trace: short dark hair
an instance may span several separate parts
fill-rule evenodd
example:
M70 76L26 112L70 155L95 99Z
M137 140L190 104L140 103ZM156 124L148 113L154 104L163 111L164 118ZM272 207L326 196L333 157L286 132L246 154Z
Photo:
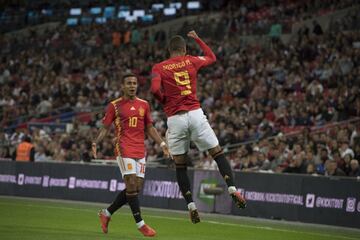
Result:
M125 82L125 79L131 77L135 77L137 80L137 77L134 73L130 72L126 72L128 73L123 74L122 80L122 84L126 83Z
M31 137L27 135L26 135L22 137L22 141L24 141L30 143L31 143Z
M176 35L171 38L169 43L169 47L168 47L170 52L179 51L185 48L186 47L186 43L184 38L183 37L179 35Z

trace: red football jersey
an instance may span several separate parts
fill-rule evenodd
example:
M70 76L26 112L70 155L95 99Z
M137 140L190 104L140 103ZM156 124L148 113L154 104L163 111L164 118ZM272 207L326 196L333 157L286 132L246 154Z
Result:
M163 103L165 112L168 117L173 115L182 110L188 111L200 108L200 104L196 94L196 89L197 73L200 68L211 64L216 61L216 57L210 48L198 37L196 41L204 52L205 56L192 56L188 55L184 56L179 56L171 58L155 65L152 70L152 80L151 91L160 102Z
M145 137L145 130L147 126L152 124L151 111L148 102L139 98L131 99L119 98L108 104L106 113L103 119L103 123L105 126L109 126L114 123L117 139L115 146L115 150L116 156L121 156L127 158L134 158L139 159L145 157L145 147L144 143Z

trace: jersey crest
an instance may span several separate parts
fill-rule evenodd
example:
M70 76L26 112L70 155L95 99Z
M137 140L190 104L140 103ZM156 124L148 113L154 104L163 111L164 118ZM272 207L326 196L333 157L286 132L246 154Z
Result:
M140 107L139 110L139 114L142 118L143 116L144 118L145 112L144 108Z

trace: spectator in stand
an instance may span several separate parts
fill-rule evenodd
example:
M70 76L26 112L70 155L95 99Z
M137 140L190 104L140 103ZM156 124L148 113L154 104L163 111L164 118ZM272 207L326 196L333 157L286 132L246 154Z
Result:
M18 161L34 162L35 150L34 146L31 142L31 140L30 136L25 135L22 139L22 142L17 146L15 154L15 160Z
M303 159L303 155L301 154L297 155L295 155L289 164L283 171L283 172L288 173L298 173L303 174L307 173L307 167L304 162Z
M348 176L351 177L358 177L360 176L359 161L356 159L352 159L354 160L351 160L350 164L350 168L351 168L349 173Z
M10 148L8 146L0 145L0 159L2 160L6 159L7 160L11 159Z
M34 157L34 161L37 162L45 161L49 161L51 159L46 155L45 150L46 149L42 146L39 146L38 148L37 146L36 152Z
M337 165L336 161L332 160L328 160L325 165L325 176L346 176L345 172L341 170L341 169L337 167Z
M89 150L90 146L87 146L87 144L83 142L83 143L80 144L80 150L79 148L80 154L80 161L86 162L90 162L92 157L91 156Z
M353 156L350 155L352 154L347 154L341 159L343 159L343 163L342 167L338 165L339 168L344 171L346 175L349 175L350 169L351 171L350 162L353 157Z
M312 24L313 24L313 34L318 35L322 35L324 33L322 28L320 24L315 20L314 20Z
M313 176L317 175L316 173L316 169L314 164L313 163L309 163L308 165L307 163L306 174L315 175Z

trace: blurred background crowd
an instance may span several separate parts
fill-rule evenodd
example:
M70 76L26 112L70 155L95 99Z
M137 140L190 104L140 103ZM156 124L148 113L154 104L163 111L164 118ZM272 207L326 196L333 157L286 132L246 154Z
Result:
M297 173L319 175L359 176L360 142L360 8L351 8L344 17L331 19L329 27L325 30L318 21L311 19L354 5L358 1L293 1L289 0L258 4L254 1L210 1L206 4L202 2L203 9L195 13L196 18L192 21L184 21L180 29L171 29L172 33L184 35L188 31L194 29L214 51L218 59L215 64L202 70L198 78L198 97L227 155L234 170ZM151 27L117 18L100 25L96 24L73 26L62 24L42 32L31 31L29 37L23 38L16 35L0 37L1 53L0 70L0 158L5 159L15 158L16 146L28 135L35 149L34 161L92 161L91 142L97 134L107 103L121 95L120 81L122 74L130 71L137 74L139 82L138 96L151 102L155 126L163 136L166 130L166 119L161 108L150 93L150 75L153 64L167 58L166 42L169 36L164 29ZM203 169L216 169L216 163L205 153L199 153L193 147L189 154L189 164ZM162 158L160 148L147 138L147 160L149 164L171 167L172 161ZM112 134L100 144L99 157L105 159L114 159ZM256 41L244 44L244 35L266 35L270 40L264 44ZM280 35L289 34L296 23L310 18L311 26L300 26L285 43ZM189 54L202 55L199 46L189 40ZM192 14L183 10L176 18ZM214 14L212 18L201 17L209 13ZM11 15L11 5L6 10ZM165 20L160 18L154 24Z

